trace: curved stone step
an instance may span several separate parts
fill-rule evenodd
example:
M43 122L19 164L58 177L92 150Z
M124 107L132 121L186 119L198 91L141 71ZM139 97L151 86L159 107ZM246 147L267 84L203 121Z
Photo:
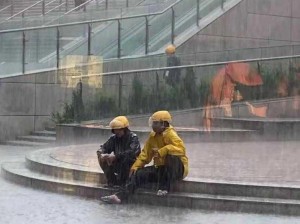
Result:
M225 196L204 194L184 193L174 192L165 197L161 197L157 196L152 192L139 191L134 196L130 198L130 202L135 203L143 203L153 205L176 207L183 207L197 209L204 209L230 211L264 213L272 213L290 215L300 215L300 200L294 200L274 199L266 198L246 197L232 196ZM16 162L12 163L4 163L2 166L2 174L7 180L30 187L60 193L93 198L98 198L103 195L107 195L113 193L111 190L95 184L77 181L71 181L53 177L33 172L27 168L23 162Z
M18 146L33 147L43 147L48 146L48 143L38 142L27 141L19 140L12 140L10 141L2 142L2 144L14 146Z
M94 169L90 167L86 167L82 166L59 161L50 157L50 152L53 151L53 148L49 149L45 149L30 153L25 157L26 161L26 166L30 169L36 172L55 177L62 178L66 178L71 180L75 180L88 182L93 183L102 183L102 184L106 183L106 180L102 170L100 168Z
M42 131L38 131L32 132L32 135L37 136L53 137L56 137L56 132L54 131L49 131L46 130Z
M56 127L46 127L45 130L48 131L56 132Z
M256 130L237 129L229 128L213 128L209 134L202 128L175 127L179 136L181 136L185 142L189 143L198 142L229 142L252 141L261 140L261 133ZM102 126L92 125L66 124L57 125L57 140L58 144L82 144L86 143L99 142L99 137L108 138L111 134L111 130L108 128ZM136 133L141 141L143 141L147 139L149 135L150 131L149 127L136 127L132 126L131 130Z
M20 136L16 138L18 139L17 140L25 141L38 142L48 143L52 143L56 141L56 138L55 137L41 136Z
M208 194L212 194L228 196L242 196L253 197L270 198L293 199L300 200L300 185L296 185L263 183L257 183L230 181L219 181L200 178L187 177L185 180L178 182L174 187L175 191L190 193ZM42 174L64 179L88 182L95 184L99 183L104 184L106 180L102 170L98 167L89 167L67 163L51 158L50 153L53 152L53 148L51 149L45 149L36 151L26 155L26 164L27 168L35 172L38 172Z

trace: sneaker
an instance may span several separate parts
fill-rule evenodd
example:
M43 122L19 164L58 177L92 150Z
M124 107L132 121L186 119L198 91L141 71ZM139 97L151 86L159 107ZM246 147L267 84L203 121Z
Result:
M158 196L166 196L168 193L168 191L166 190L158 190L157 195Z
M101 200L102 201L109 204L120 204L121 202L121 201L118 197L117 195L111 195L109 196L105 196L100 198Z

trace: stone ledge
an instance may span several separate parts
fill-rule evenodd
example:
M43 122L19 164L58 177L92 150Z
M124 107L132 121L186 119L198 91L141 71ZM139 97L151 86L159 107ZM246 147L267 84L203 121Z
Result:
M159 206L182 207L196 209L203 209L229 211L263 213L272 213L290 215L300 215L300 201L298 200L275 199L250 197L230 196L226 196L203 194L173 192L165 197L157 197L154 192L140 191L137 194L130 198L130 203L141 203ZM2 165L2 174L6 179L25 186L58 193L73 195L91 198L98 198L104 195L113 194L112 190L104 188L100 185L98 185L76 181L68 181L61 179L35 173L27 169L26 168L24 163L18 163L6 163Z

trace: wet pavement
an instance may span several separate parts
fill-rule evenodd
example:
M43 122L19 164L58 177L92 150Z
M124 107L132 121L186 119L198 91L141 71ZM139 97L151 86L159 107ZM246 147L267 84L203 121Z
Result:
M198 143L186 144L188 159L189 157L189 178L199 178L203 180L242 182L251 183L300 185L300 166L299 162L300 154L300 142L292 141L286 142L266 142L214 143ZM72 164L93 170L100 170L97 159L96 152L100 144L90 144L86 145L68 146L53 150L50 156L51 158L68 164Z
M216 212L171 208L136 205L121 205L117 206L111 205L105 205L96 200L87 200L75 197L62 195L31 189L16 185L6 181L0 177L0 224L38 224L42 223L49 224L78 224L85 223L89 224L114 223L136 224L141 223L145 224L162 223L166 224L171 223L228 224L263 224L267 223L278 224L296 224L300 223L300 217L295 217L247 214ZM0 146L0 163L7 161L16 161L24 158L25 154L35 149L20 147Z

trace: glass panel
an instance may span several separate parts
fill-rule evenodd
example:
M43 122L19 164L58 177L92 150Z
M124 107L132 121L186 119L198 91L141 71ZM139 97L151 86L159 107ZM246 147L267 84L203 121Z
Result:
M7 75L17 74L21 74L22 72L22 41L22 32L15 32L11 33L6 33L0 34L0 76Z
M300 45L294 45L293 48L293 54L296 55L300 55Z
M172 17L172 13L171 8L164 13L160 15L152 16L149 17L149 52L154 52L160 49L165 45L171 42L171 35Z
M139 18L125 19L121 20L121 50L122 56L138 55L142 55L145 54L145 44L146 28L146 24L144 16Z
M186 0L180 2L174 6L175 16L175 36L178 35L182 34L186 29L188 29L197 24L197 0Z
M195 112L201 114L209 99L215 117L253 117L256 112L260 119L270 117L295 116L293 104L293 99L287 99L286 104L278 103L278 97L282 102L282 97L298 95L299 81L295 82L296 74L299 69L299 59L289 60L280 59L282 60L261 61L248 63L234 63L221 65L201 66L197 66L190 68L186 68L171 70L166 70L129 73L122 75L121 82L118 75L103 76L103 85L101 91L103 102L109 101L113 105L121 108L114 107L109 116L103 107L99 107L100 113L95 117L90 118L97 119L99 114L106 113L106 118L118 113L129 114L148 114L158 109L175 110L179 110L193 108L199 108ZM212 91L212 88L227 88L223 82L220 83L214 78L222 76L222 69L227 68L234 65L237 73L242 72L236 76L232 73L228 73L233 80L227 82L233 82L232 89L228 88L227 91ZM249 75L256 79L239 79L238 77ZM96 104L89 97L89 106ZM261 79L262 83L257 84L255 80ZM248 103L255 106L252 110ZM266 99L271 99L276 101L266 101ZM121 97L119 100L119 93L121 93ZM110 100L105 100L107 96ZM278 108L274 110L269 108Z
M26 53L26 64L25 71L27 72L42 69L56 68L56 35L57 37L56 29L52 28L51 29L47 28L49 29L35 30L26 32L26 49L25 47Z
M60 28L60 57L61 59L68 55L82 55L86 56L88 53L88 24L83 24L85 25L65 26Z
M206 16L214 10L219 7L221 7L222 0L200 0L200 8L199 6L200 13L200 17L202 18Z
M91 50L93 55L96 55L101 56L104 58L116 58L118 55L118 22L116 19L115 21L99 23L93 23L92 26L92 33Z
M139 6L124 8L122 9L123 15L129 16L138 15L148 14L155 13L159 13L163 11L165 9L172 4L173 4L177 1L175 0L170 0L168 1L163 3L153 4L137 5Z
M70 14L64 15L65 11L65 4L53 10L59 3L61 2L57 1L45 7L45 13L47 13L43 16L39 14L41 10L39 5L39 11L35 10L36 13L29 15L30 10L27 12L25 12L25 17L18 16L8 21L3 21L3 23L0 22L0 29L13 29L29 27L33 27L45 25L52 25L70 23L87 21L114 18L129 16L133 16L160 12L170 5L175 3L177 0L171 0L164 2L157 1L157 4L148 4L147 1L139 2L134 3L139 5L133 5L129 7L118 8L112 7L105 9L105 1L93 2L88 3L86 9L86 13L82 9L73 11Z

